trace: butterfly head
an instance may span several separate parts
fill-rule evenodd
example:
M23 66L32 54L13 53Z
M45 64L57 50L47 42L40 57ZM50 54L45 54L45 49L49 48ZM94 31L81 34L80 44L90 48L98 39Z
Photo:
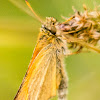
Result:
M57 20L55 18L51 17L47 17L45 22L42 26L42 30L44 30L47 34L47 32L51 34L52 35L56 35L56 28Z

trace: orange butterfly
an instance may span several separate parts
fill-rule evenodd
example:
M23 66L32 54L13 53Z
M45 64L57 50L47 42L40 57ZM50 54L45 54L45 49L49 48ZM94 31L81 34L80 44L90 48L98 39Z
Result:
M41 30L39 34L39 35L36 47L34 51L33 56L31 61L27 72L24 79L16 96L14 100L47 100L54 96L56 96L56 92L58 88L58 90L59 100L66 100L66 94L67 82L67 78L66 74L64 70L63 60L65 55L69 54L69 50L67 48L67 43L63 38L59 30L57 34L57 30L58 24L55 18L49 17L47 18L45 23L43 22L42 21L32 9L27 0L26 2L27 4L30 8L38 20L42 23L43 23Z
M43 22L37 15L31 7L27 0L26 1L26 3L33 13L38 21L39 21L43 24L40 31L36 47L35 48L32 59L29 66L28 70L22 83L18 91L16 96L15 96L14 100L47 100L51 98L57 94L57 89L58 91L58 99L61 100L66 100L67 91L68 83L68 78L64 68L63 60L64 62L64 57L69 55L70 53L70 52L67 46L67 38L70 38L71 42L76 42L86 46L96 51L100 52L100 50L99 50L92 46L82 41L76 39L76 38L69 36L71 37L66 37L66 32L62 32L59 27L61 25L52 17L50 17L46 18L46 22Z

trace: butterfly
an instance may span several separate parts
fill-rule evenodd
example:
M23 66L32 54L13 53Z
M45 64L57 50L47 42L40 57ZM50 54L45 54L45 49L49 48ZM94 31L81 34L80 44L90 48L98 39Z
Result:
M59 23L55 18L51 17L47 17L45 22L41 20L41 19L34 11L27 0L26 1L26 3L33 13L33 15L31 14L32 17L34 15L37 20L42 23L42 27L41 27L37 42L32 58L25 76L21 85L14 99L15 100L48 100L53 97L57 95L55 94L58 94L58 99L61 100L66 100L68 84L68 78L67 74L65 70L64 61L65 56L72 54L68 47L68 42L75 43L77 43L77 45L81 45L77 51L80 51L83 46L84 48L84 46L92 49L98 52L100 52L100 50L96 48L92 45L84 41L80 41L79 39L72 35L69 35L70 32L72 34L81 31L81 28L80 28L75 31L68 31L71 29L68 29L69 25L66 25L66 23L74 18L75 17L72 17L64 22L65 23Z

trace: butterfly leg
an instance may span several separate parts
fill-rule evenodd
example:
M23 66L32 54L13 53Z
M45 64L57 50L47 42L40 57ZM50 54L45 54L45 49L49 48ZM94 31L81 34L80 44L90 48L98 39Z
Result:
M75 16L73 16L67 19L62 16L66 21L62 23L64 24L67 23L67 22L72 20Z
M64 69L61 71L62 77L58 90L58 100L67 100L67 98L66 98L68 90L67 91L68 85L68 83L67 74L66 74Z

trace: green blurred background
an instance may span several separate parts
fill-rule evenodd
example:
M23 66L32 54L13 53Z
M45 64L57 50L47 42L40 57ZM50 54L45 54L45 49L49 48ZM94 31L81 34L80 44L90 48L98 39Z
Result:
M0 100L13 100L14 97L18 89L27 70L30 60L32 56L33 50L35 46L40 26L41 28L41 23L40 23L25 13L20 9L7 0L0 0ZM68 71L69 81L69 89L68 100L100 100L100 54L98 54L94 52L90 53L83 53L76 55L71 56L65 59L66 67L67 73ZM61 17L61 15L69 17L73 13L72 6L81 11L82 11L82 3L86 4L89 8L94 8L94 3L95 1L98 5L100 4L100 0L50 0L29 0L29 1L36 12L44 19L46 18L44 17L51 16L56 18L60 21L63 21ZM20 5L25 6L25 11L27 7L24 1L25 0L16 0L14 1L18 1ZM56 100L56 98L52 99Z

